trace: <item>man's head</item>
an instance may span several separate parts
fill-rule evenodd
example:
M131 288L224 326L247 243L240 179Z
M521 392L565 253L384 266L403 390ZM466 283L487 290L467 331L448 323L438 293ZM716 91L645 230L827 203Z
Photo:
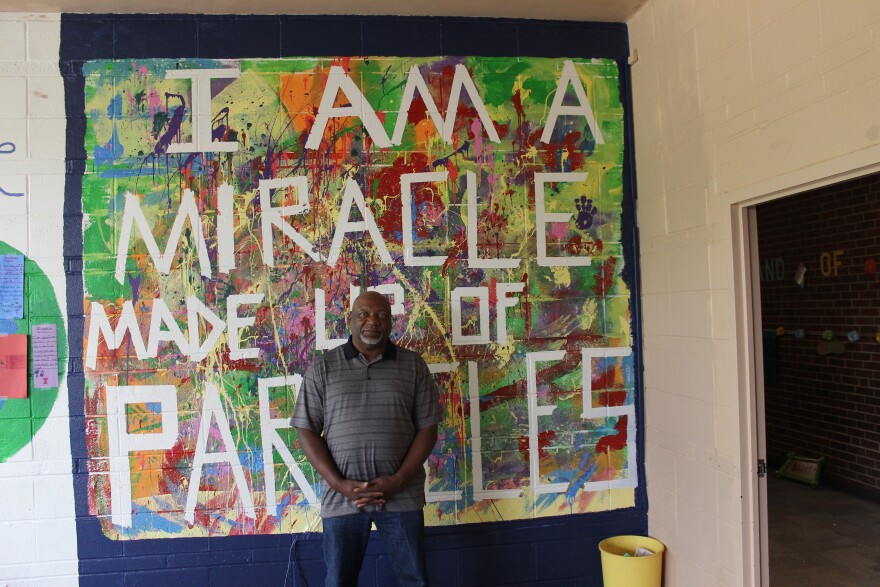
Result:
M369 352L381 352L385 347L392 330L391 309L390 304L384 296L376 292L369 291L360 295L354 302L349 322L353 345L362 353Z

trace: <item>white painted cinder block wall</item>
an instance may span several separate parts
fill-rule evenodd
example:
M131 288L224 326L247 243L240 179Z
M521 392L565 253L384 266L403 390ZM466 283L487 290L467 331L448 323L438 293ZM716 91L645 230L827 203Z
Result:
M814 186L830 179L878 167L880 152L880 2L867 0L650 0L629 22L630 44L640 57L632 68L644 321L647 477L650 533L668 544L666 587L752 586L755 575L743 546L742 481L754 473L745 469L741 441L748 433L739 395L745 388L737 376L737 311L734 296L734 232L731 226L732 208Z
M58 70L60 15L0 14L0 143L13 143L14 153L8 145L0 150L0 188L9 193L24 193L21 197L0 196L0 240L24 253L49 277L61 309L67 305L63 261L63 218L65 131L63 83ZM0 466L0 586L56 587L77 585L77 555L69 430L67 386L62 383L57 400L49 417L30 444Z

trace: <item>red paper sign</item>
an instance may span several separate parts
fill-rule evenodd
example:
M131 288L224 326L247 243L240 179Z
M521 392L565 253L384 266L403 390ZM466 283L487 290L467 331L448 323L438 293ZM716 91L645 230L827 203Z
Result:
M0 336L0 397L13 398L27 398L27 351L28 343L26 334Z

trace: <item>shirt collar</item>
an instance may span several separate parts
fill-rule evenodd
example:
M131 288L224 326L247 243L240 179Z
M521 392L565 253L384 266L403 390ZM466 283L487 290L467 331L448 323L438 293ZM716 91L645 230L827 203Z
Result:
M353 344L351 335L343 346L344 357L349 360L357 357L360 353ZM392 341L388 340L386 346L381 355L382 360L396 360L397 354L396 346Z

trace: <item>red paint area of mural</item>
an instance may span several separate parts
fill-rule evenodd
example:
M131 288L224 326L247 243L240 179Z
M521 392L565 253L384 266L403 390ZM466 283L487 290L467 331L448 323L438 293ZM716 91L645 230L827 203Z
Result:
M407 113L407 121L413 125L416 125L428 118L428 111L424 101L420 95L417 95L413 100Z
M601 264L600 269L596 276L595 284L593 288L595 294L599 299L604 298L608 291L610 290L613 283L617 261L616 257L611 256Z
M564 147L566 154L566 170L571 171L583 168L585 158L584 151L580 149L578 145L582 139L582 134L579 132L570 132L565 135Z
M626 447L627 437L627 430L628 416L620 416L614 427L616 434L603 436L596 445L595 453L600 454L607 453L613 450L621 450Z
M423 153L412 153L405 157L397 157L390 167L381 169L373 176L371 184L375 186L374 198L382 201L384 208L384 213L376 216L376 222L384 238L390 242L402 242L402 207L400 177L405 174L420 173L427 171L429 167L427 154Z
M627 394L627 390L617 390L613 389L620 386L618 382L619 375L616 369L612 368L608 368L600 371L591 377L593 393L599 393L598 400L598 405L605 407L621 406L626 405Z
M605 391L600 394L597 401L599 406L608 407L622 406L626 405L627 393L626 391Z
M491 209L484 209L479 213L478 226L478 237L479 241L478 246L483 252L484 256L498 255L505 245L505 238L508 228L508 219L502 212L500 205L497 202L492 204Z
M574 140L579 140L581 134L576 132L567 133L563 143L551 142L546 145L540 142L544 130L540 128L532 133L528 140L529 145L540 149L542 163L550 170L571 172L582 168L584 164L584 157L578 150Z
M179 439L170 450L165 451L164 455L163 470L164 473L159 482L159 489L164 494L175 494L183 484L188 481L188 477L181 472L187 470L191 467L192 455L192 450L184 447L183 440Z
M412 197L416 211L413 221L413 228L415 235L421 238L430 238L432 229L445 225L445 205L437 186L433 184L418 184L415 188Z
M540 458L546 458L548 455L546 449L550 446L557 436L556 432L552 430L548 430L538 433L538 453ZM524 461L528 462L529 460L530 440L528 436L521 436L518 440L518 447Z
M603 241L600 239L591 240L580 235L575 235L564 244L564 249L567 254L573 256L589 256L594 257L600 255L603 250Z
M458 260L466 256L467 248L467 239L464 229L453 237L446 251L447 257L442 266L442 273L444 277L448 276L451 269L455 267Z

